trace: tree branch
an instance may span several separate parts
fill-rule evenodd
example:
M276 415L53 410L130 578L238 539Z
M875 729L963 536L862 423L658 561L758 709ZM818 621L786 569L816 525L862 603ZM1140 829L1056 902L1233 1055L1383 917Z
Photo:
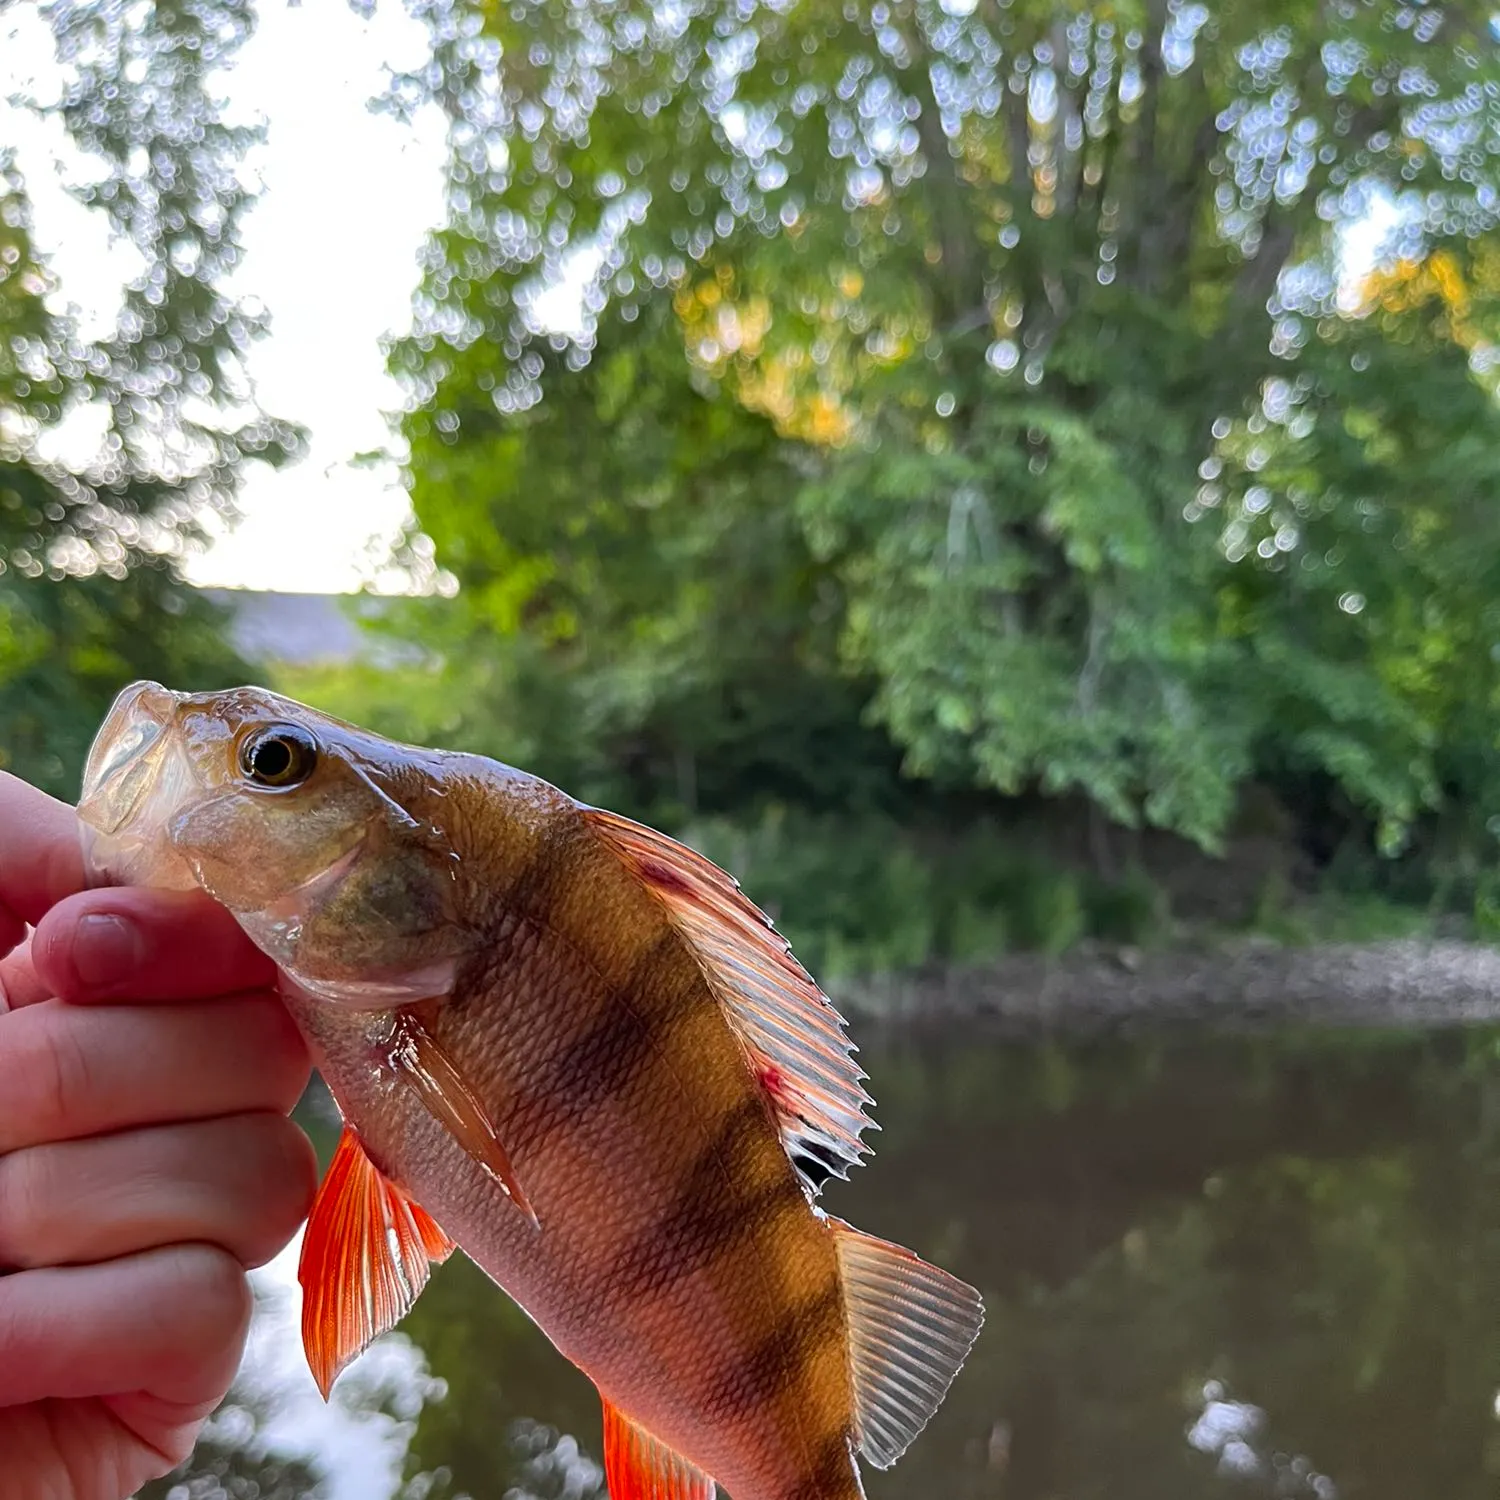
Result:
M1268 300L1296 243L1296 225L1290 214L1273 207L1267 215L1256 252L1244 265L1236 279L1234 293L1237 301L1263 307Z
M1155 289L1160 259L1156 219L1164 198L1158 162L1157 129L1161 85L1164 71L1162 45L1169 14L1168 0L1149 0L1147 32L1142 51L1141 73L1142 87L1141 111L1132 134L1131 155L1135 178L1133 232L1134 242L1130 249L1128 279L1135 285L1151 290Z
M1207 170L1220 139L1216 112L1209 97L1201 49L1193 64L1192 96L1198 108L1199 119L1185 163L1171 184L1168 201L1161 206L1162 224L1160 230L1160 263L1164 270L1185 280L1193 229L1205 191L1212 192L1212 183Z
M975 196L959 177L934 92L927 49L917 16L909 15L909 28L902 33L912 64L896 71L902 83L919 103L918 134L932 184L943 273L934 280L933 291L942 322L955 322L964 311L984 301L984 281L978 255L978 239L967 202Z

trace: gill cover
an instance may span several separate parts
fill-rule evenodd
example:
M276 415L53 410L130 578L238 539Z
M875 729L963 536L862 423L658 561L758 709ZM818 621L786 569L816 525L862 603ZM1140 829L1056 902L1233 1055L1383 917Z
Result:
M454 917L456 856L443 830L412 815L392 791L404 750L258 687L197 695L174 693L152 683L136 683L118 697L90 754L79 814L86 827L85 857L95 881L203 889L233 912L251 939L312 997L370 1011L447 993L458 961L473 947L470 935Z

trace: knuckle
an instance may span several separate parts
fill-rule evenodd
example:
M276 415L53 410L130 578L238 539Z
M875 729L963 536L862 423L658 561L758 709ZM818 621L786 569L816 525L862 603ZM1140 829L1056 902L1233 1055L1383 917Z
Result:
M12 1017L0 1031L0 1097L7 1099L7 1115L13 1122L23 1122L28 1144L72 1134L75 1118L90 1095L89 1062L77 1031L64 1007L42 1004Z
M45 1148L17 1151L0 1159L0 1265L27 1270L38 1263L39 1249L48 1237L48 1228L55 1214L57 1199L54 1154Z
M312 1148L303 1132L282 1115L268 1114L253 1117L254 1147L258 1164L253 1205L248 1205L241 1251L245 1264L252 1268L266 1263L281 1251L308 1214L316 1187L317 1166Z
M242 1264L229 1252L212 1244L194 1244L177 1250L178 1300L175 1315L200 1346L211 1349L230 1345L243 1338L249 1324L254 1299Z
M293 1020L278 996L270 992L261 992L254 997L254 1028L258 1035L258 1056L262 1059L268 1104L280 1113L284 1113L296 1103L306 1085L310 1067L306 1046Z

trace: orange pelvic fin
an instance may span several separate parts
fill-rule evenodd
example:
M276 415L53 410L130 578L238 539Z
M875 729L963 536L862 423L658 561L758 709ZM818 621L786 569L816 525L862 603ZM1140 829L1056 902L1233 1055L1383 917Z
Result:
M387 1057L395 1072L418 1094L424 1106L516 1204L536 1228L539 1220L518 1180L505 1147L483 1104L470 1088L457 1067L416 1015L406 1010L394 1013Z
M983 1301L973 1288L902 1247L867 1235L831 1217L844 1290L855 1401L855 1428L862 1456L877 1468L886 1469L896 1461L936 1412L978 1335L983 1321Z
M607 1489L610 1500L715 1500L715 1482L604 1399L604 1454Z
M748 900L732 877L692 850L662 834L611 813L588 808L586 817L615 853L653 891L695 954L741 1043L774 1112L785 1147L809 1187L815 1191L829 1174L843 1178L869 1149L859 1140L863 1130L875 1128L865 1108L871 1103L839 1013L792 954L768 917Z
M298 1275L304 1292L302 1326L305 1351L316 1382L326 1401L339 1373L379 1335L397 1326L430 1278L430 1264L443 1262L456 1247L424 1210L375 1168L347 1124L319 1190L304 1237Z

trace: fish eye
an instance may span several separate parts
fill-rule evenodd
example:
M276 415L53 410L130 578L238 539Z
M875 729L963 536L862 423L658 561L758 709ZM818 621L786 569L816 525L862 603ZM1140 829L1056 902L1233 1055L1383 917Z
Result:
M317 748L311 737L301 729L287 725L278 725L262 730L247 737L240 745L238 758L241 771L255 785L273 789L285 789L299 785L310 777L317 764Z

